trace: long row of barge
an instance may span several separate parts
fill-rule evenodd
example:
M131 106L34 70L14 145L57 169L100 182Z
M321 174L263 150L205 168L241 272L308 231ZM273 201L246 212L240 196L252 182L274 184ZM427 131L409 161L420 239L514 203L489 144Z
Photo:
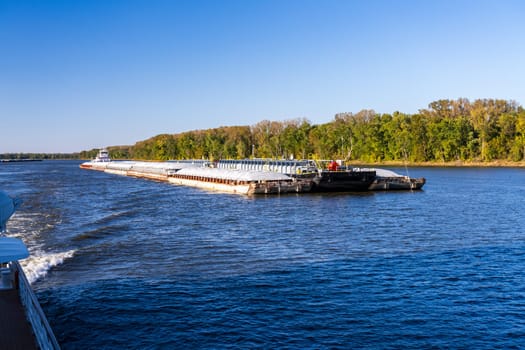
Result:
M211 162L203 160L187 160L160 162L128 161L112 161L106 150L101 150L95 159L81 164L79 168L102 171L109 173L168 182L178 185L188 186L217 191L250 195L257 194L303 193L316 192L359 192L371 190L382 190L395 189L414 190L421 189L425 182L424 178L414 179L379 169L347 168L331 161L327 168L320 168L313 160L266 160L256 159L234 160L223 160L216 162Z

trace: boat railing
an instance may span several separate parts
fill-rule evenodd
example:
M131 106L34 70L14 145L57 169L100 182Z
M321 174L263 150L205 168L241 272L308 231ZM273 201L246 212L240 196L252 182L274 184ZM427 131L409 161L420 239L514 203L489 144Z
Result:
M60 347L35 295L32 290L23 270L17 261L11 263L18 276L18 284L20 299L25 308L27 317L32 326L39 347L43 350L58 350Z

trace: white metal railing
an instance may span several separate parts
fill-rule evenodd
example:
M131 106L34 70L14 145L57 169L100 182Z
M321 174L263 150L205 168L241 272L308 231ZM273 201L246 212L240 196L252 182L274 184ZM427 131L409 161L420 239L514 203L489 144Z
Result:
M31 324L39 347L43 350L58 350L60 347L46 318L36 297L21 267L17 261L12 262L14 270L18 273L18 283L20 299L26 310L26 316Z

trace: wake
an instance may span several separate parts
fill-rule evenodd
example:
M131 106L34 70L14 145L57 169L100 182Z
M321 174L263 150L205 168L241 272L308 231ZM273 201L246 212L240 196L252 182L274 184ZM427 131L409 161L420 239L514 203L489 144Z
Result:
M73 257L76 251L74 250L68 250L70 251L56 253L34 252L30 252L30 256L26 259L19 261L25 273L28 280L31 284L41 278L45 277L52 268L61 264L67 259L69 259Z

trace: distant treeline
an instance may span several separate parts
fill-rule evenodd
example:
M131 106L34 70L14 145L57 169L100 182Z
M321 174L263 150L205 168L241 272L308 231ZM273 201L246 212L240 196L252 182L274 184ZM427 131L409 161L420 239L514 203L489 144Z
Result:
M525 159L525 110L514 101L491 99L479 99L471 102L467 99L441 100L430 103L428 109L421 110L416 115L397 112L390 114L379 114L371 110L364 110L357 113L339 113L332 122L313 126L306 118L284 121L262 121L252 126L235 126L185 132L178 134L161 134L131 146L109 147L111 157L117 159L167 160L172 159L236 159L253 157L260 158L286 158L341 159L364 162L401 161L419 162L488 161L500 160L521 161ZM80 152L81 158L93 158L97 150Z
M5 153L0 155L0 159L15 160L22 160L26 159L31 160L57 160L80 159L79 153Z

